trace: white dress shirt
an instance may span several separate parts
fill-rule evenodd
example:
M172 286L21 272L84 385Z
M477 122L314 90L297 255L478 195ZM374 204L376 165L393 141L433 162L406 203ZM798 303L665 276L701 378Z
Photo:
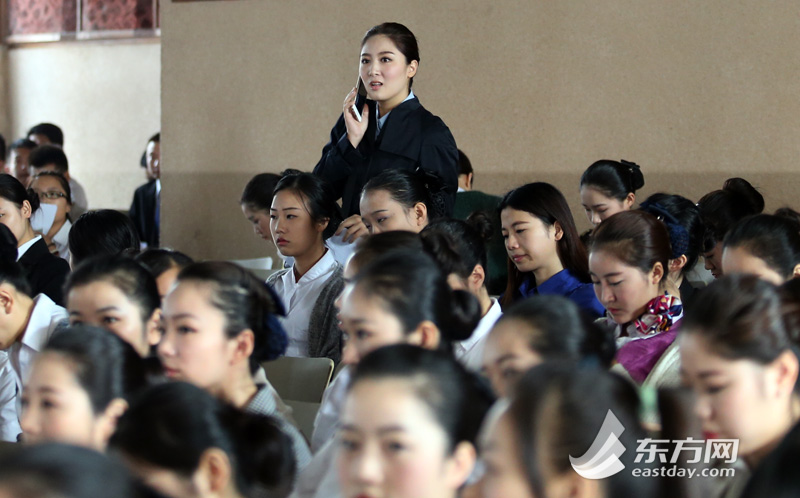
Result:
M71 217L76 220L84 213L88 211L88 200L84 189L74 178L70 177L69 184L71 192L72 207L71 210Z
M72 226L70 220L66 220L64 224L52 238L52 242L55 244L59 257L69 262L70 258L68 243L69 232Z
M21 412L21 401L20 394L29 377L33 360L60 327L66 325L68 314L65 309L57 305L46 295L40 294L34 298L31 316L22 337L6 350L0 352L0 437L6 441L16 441L21 430L19 426L19 416Z
M351 375L351 366L345 366L340 371L325 391L318 411L315 418L314 425L314 430L311 439L311 449L313 453L317 453L325 444L335 436L338 426L341 412L347 392L349 387Z
M486 340L490 331L498 319L502 316L502 312L500 304L498 300L492 298L492 305L478 324L470 338L454 345L454 351L456 358L467 368L475 372L480 372L482 367L482 358Z
M295 280L294 266L274 282L274 290L281 298L286 310L286 316L282 321L289 340L286 356L295 357L308 357L308 329L311 314L321 291L335 269L337 264L332 251L327 250L321 259L298 280Z

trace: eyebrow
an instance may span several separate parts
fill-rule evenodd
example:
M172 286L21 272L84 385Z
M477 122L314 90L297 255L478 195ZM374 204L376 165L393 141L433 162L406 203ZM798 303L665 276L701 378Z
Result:
M378 209L380 210L376 210L370 213L372 215L376 215L380 213L387 212L390 210L386 209Z
M165 318L174 319L191 318L196 319L198 318L194 315L190 313L182 313L172 316L165 316Z
M288 208L283 208L282 211L299 210L301 209L297 207L286 207ZM276 208L270 208L270 211L280 211Z
M377 55L389 54L394 55L394 52L390 51L381 51L383 52L379 52ZM361 54L363 58L363 56L370 56L371 54L365 52Z
M511 224L512 229L513 228L517 226L522 224L526 224L530 222L526 221L517 221Z
M509 360L515 359L515 355L512 353L508 353L498 358L495 362L495 364L499 365Z
M113 306L108 306L101 308L97 309L96 312L118 311L119 311L119 308L116 306L111 305Z
M398 425L389 425L391 426L382 427L377 430L378 435L383 435L396 432L407 432L406 428L402 426ZM359 429L353 424L341 424L341 430L362 433L363 431Z
M600 276L600 278L605 278L618 276L622 275L622 272L611 272L613 273L608 273L604 275ZM590 276L598 277L598 275L594 273L590 272Z

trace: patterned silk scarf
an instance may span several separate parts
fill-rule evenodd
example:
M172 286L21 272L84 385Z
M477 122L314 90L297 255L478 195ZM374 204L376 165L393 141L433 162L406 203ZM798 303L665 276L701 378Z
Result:
M640 317L632 322L628 327L628 331L631 337L648 337L663 332L668 331L674 323L681 319L683 315L683 307L681 301L677 297L666 294L657 297L650 301L646 306L644 314Z

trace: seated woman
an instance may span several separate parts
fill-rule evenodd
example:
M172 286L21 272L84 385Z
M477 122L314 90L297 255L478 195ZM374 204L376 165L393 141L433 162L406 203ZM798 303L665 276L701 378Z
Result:
M488 469L481 482L482 496L486 498L507 498L561 497L584 498L649 497L661 496L659 477L638 477L630 470L650 471L657 470L658 462L640 461L641 454L634 451L647 434L638 419L639 399L634 388L617 376L601 370L575 368L575 364L554 362L536 366L522 377L511 396L510 404L499 407L499 415L494 412L487 422L481 442L482 457ZM615 453L617 468L622 471L601 479L586 472L605 470L601 462L615 462L609 458L589 465L581 458L593 445L602 427L606 427L610 413L624 429L614 431L616 443L622 445L626 451Z
M639 209L655 216L663 222L668 230L672 252L669 267L668 279L673 289L678 289L678 296L684 305L694 296L695 289L685 277L694 267L697 262L702 251L705 231L699 209L693 202L681 196L658 193L650 196L641 204Z
M580 179L580 196L582 205L589 220L595 227L603 221L616 213L632 209L636 201L636 191L642 188L645 184L644 177L639 166L631 161L598 160L585 170Z
M763 196L747 181L741 178L731 178L725 181L722 189L713 191L703 196L697 204L706 229L706 235L704 239L703 255L706 268L717 278L723 275L722 259L723 249L723 240L726 234L734 224L748 216L759 214L763 211L765 205Z
M74 223L69 235L69 249L71 256L70 264L74 269L83 261L93 256L110 255L115 256L120 255L133 257L141 251L140 239L135 226L130 218L119 211L105 209L85 213Z
M29 219L40 206L39 196L31 190L26 190L19 181L10 175L0 175L0 223L8 227L16 240L17 260L22 268L31 287L32 295L45 294L54 302L60 306L64 303L62 287L69 272L69 264L57 256L51 254L46 241L39 235L35 235ZM4 242L8 241L7 234L3 234Z
M588 315L582 312L574 302L562 296L542 295L525 299L512 305L495 324L487 338L482 361L482 371L490 381L497 396L508 397L519 379L527 370L541 363L554 360L570 362L577 366L596 366L608 368L613 360L616 349L613 336L596 325Z
M119 421L117 429L110 442L110 446L142 481L170 498L242 498L260 496L279 498L288 496L295 474L295 465L291 439L283 433L276 421L268 417L243 412L219 401L201 389L182 381L153 386L136 399Z
M74 325L87 324L103 328L115 334L132 346L140 356L146 357L150 355L152 347L158 344L161 337L160 327L161 305L155 280L144 267L132 259L121 256L110 256L106 255L88 259L79 265L70 276L65 286L70 323Z
M33 361L51 337L66 323L67 313L65 309L57 305L45 294L34 295L25 277L25 272L15 261L15 250L13 242L4 244L0 243L0 302L2 306L4 318L0 323L0 350L4 350L0 358L0 439L7 441L16 441L20 432L19 417L21 410L21 401L19 395L28 379ZM14 240L7 227L0 224L0 240Z
M20 419L24 443L60 442L88 447L103 452L119 418L126 409L131 397L147 385L144 362L128 343L103 329L89 326L75 326L55 335L42 350L35 360L22 394L22 411Z
M148 249L136 256L135 260L144 266L151 274L155 278L160 298L162 301L176 281L178 273L184 268L194 262L191 257L181 252L164 248L157 249Z
M723 240L722 268L724 274L741 273L755 275L776 285L780 285L800 275L800 223L795 219L784 216L761 214L744 219L732 227Z
M271 285L282 301L287 311L283 324L290 340L285 355L295 357L327 357L338 363L341 358L341 332L336 325L334 302L343 287L342 268L325 244L325 240L332 236L342 218L332 190L322 179L307 173L285 175L277 184L270 210L272 238L283 256L295 258L291 268L279 271L269 276L267 283Z
M68 244L68 237L72 224L69 218L69 214L72 206L71 193L69 182L62 174L52 171L43 171L34 176L29 187L39 196L41 203L56 205L57 209L54 221L48 233L44 234L44 238L51 250L53 252L66 261L70 259Z
M280 301L267 285L239 266L226 262L203 262L190 265L180 272L176 284L164 300L164 335L158 346L158 353L168 378L190 382L204 389L224 401L244 411L277 417L283 430L292 438L298 471L311 460L308 445L296 427L290 424L281 410L283 403L269 384L257 384L254 375L262 362L276 359L284 353L288 340L278 318L284 312Z
M640 211L628 211L614 215L600 224L593 234L590 247L589 266L596 295L609 314L600 322L613 331L618 347L616 359L620 366L636 383L641 384L653 373L647 384L656 387L679 384L678 369L677 344L672 348L684 310L679 298L667 292L669 261L672 251L668 232L663 223L650 214Z
M476 297L481 307L481 320L468 340L454 344L454 354L468 368L474 371L480 371L485 342L491 328L503 314L498 300L490 298L486 285L489 278L487 274L487 253L484 241L492 234L491 224L485 216L473 216L470 223L459 220L437 220L427 226L420 234L425 248L434 258L447 276L448 282L453 289L466 290Z
M700 419L707 439L738 439L738 456L746 465L746 469L737 468L735 478L719 479L719 491L711 496L738 496L750 472L760 467L766 456L775 449L800 418L800 399L798 395L798 359L794 342L800 333L796 318L796 305L791 309L785 306L774 285L752 275L727 275L711 283L698 297L694 306L688 310L679 339L680 345L681 372L684 382L693 389L695 397L695 412Z
M342 496L389 496L401 498L424 497L455 498L474 470L476 459L475 445L478 430L494 399L475 377L449 355L409 345L396 345L378 349L363 358L354 374L345 404L338 436L338 465Z
M396 230L403 230L419 233L430 222L444 215L445 211L446 199L448 195L441 179L433 173L418 169L416 171L392 170L385 170L367 182L361 193L360 208L361 218L369 233L374 234Z
M566 200L559 190L550 184L537 182L514 189L505 195L499 206L503 234L509 259L509 270L506 290L500 301L502 306L506 307L515 301L535 294L552 294L565 296L574 301L586 312L596 317L602 316L604 311L592 289L588 272L586 250L579 238L575 223Z

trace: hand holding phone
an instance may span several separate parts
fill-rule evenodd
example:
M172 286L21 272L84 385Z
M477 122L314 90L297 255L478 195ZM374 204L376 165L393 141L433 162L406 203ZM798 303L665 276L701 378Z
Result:
M353 104L352 108L358 121L362 123L363 119L361 112L366 102L367 98L367 93L366 88L359 74L357 83L357 87L356 98Z

